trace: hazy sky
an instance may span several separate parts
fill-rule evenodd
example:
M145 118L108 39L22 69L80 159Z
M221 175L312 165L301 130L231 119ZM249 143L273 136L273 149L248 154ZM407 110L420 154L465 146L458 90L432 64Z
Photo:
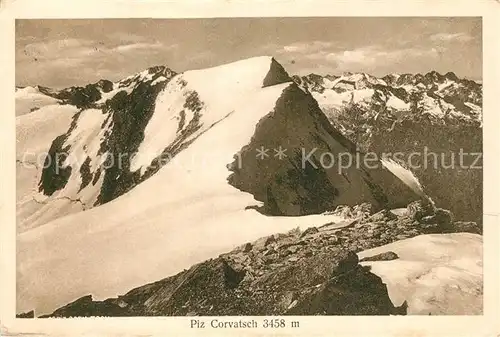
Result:
M171 19L35 20L17 20L16 25L16 85L22 86L39 84L52 87L63 87L86 84L103 78L117 80L154 65L166 65L177 72L212 66L252 56L273 55L292 74L340 74L346 71L361 71L380 76L390 73L423 73L433 70L443 73L453 70L459 77L482 79L482 27L480 18L329 18L271 18Z

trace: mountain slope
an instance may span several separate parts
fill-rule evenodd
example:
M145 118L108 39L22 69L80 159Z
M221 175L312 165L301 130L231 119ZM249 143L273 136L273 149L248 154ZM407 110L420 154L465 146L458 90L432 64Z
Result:
M87 295L54 311L49 317L102 316L264 315L331 315L472 314L481 314L482 290L481 263L481 236L476 234L452 233L463 230L457 223L417 221L416 213L412 213L413 206L409 206L406 214L398 216L386 210L375 213L370 205L363 204L352 208L341 206L335 211L352 217L341 227L332 224L268 236L242 245L229 252L196 265L173 276L130 290L126 294L100 301L92 299L92 295ZM443 232L448 234L426 234Z
M55 105L60 103L59 99L49 96L42 92L40 87L35 87L27 86L29 87L16 88L15 94L16 108L16 117L19 116L31 113L45 106Z
M79 111L75 106L57 103L44 106L34 111L16 117L16 210L18 231L24 231L34 222L40 221L46 222L59 215L54 215L54 211L60 208L69 208L71 212L77 212L82 210L81 205L73 203L67 199L60 199L54 202L64 206L56 208L52 205L48 207L39 195L37 186L40 179L44 161L53 140L68 129L74 116Z

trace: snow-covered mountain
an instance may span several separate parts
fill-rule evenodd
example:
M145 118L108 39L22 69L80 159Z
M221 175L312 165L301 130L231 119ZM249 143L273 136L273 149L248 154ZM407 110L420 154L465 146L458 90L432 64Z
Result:
M364 151L389 154L403 153L406 163L426 188L426 192L437 203L465 219L481 222L482 212L482 129L482 85L471 80L458 78L454 73L449 72L443 75L433 71L426 74L392 74L379 78L363 73L346 73L341 76L311 74L303 77L294 76L294 80L303 88L311 93L334 126ZM467 153L461 166L459 156L460 152Z
M268 212L277 215L301 215L321 212L341 204L355 204L366 201L383 206L401 207L414 197L414 192L402 183L381 165L368 174L366 168L354 166L346 168L341 176L333 169L320 169L306 175L300 168L303 156L301 149L308 153L315 150L310 166L317 164L322 153L356 153L355 145L335 130L325 118L313 97L296 86L281 65L269 58L258 58L207 70L187 72L179 75L167 68L155 67L115 83L103 81L82 88L74 87L50 94L62 101L63 106L78 108L67 131L54 138L41 171L37 189L31 201L23 205L24 220L21 228L32 228L78 209L86 210L115 199L155 174L166 160L174 159L200 137L213 128L222 129L218 124L238 120L237 125L231 125L232 132L240 134L241 140L234 142L233 135L224 131L217 143L232 142L230 147L208 143L193 156L185 169L191 172L200 171L196 165L221 166L223 176L228 177L226 165L233 163L229 180L232 185L255 196L257 200L262 201ZM286 160L255 160L256 151L262 144L271 149L282 147L287 148ZM250 95L255 95L261 91L269 96L267 105L261 108L256 104L247 107ZM233 158L236 154L244 164L240 168ZM282 176L281 183L276 184L277 176Z
M257 57L207 69L193 70L178 74L166 67L154 67L115 83L104 80L82 87L74 87L58 91L41 87L15 92L27 102L26 93L48 97L43 103L17 116L18 201L17 284L18 312L34 309L44 314L89 292L98 298L108 297L175 273L246 242L277 232L341 222L342 215L327 213L340 205L372 204L376 210L405 207L409 203L426 197L418 181L402 168L377 160L366 166L363 153L325 115L318 93L302 82L298 85L273 57ZM339 171L337 166L325 166L324 155L348 154L359 161ZM350 74L352 78L368 88L373 80L383 87L382 80ZM347 87L347 81L332 78L328 80Z

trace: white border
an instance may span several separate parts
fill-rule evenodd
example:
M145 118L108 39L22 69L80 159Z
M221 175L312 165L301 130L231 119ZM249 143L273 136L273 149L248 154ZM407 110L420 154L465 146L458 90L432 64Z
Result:
M11 1L3 0L0 9L0 40L3 46L0 58L1 125L0 131L0 334L32 333L54 335L79 335L83 334L112 335L194 335L200 333L219 336L226 335L252 336L274 334L283 335L371 336L500 336L499 283L499 206L498 164L499 144L495 130L500 124L499 98L500 60L499 35L500 3L496 1L367 1L353 0L343 3L310 0L294 1L233 1L229 0L213 1L194 0L174 1L127 1L105 0L79 1L17 0ZM140 17L169 18L208 17L244 17L303 16L483 16L484 154L484 291L484 316L446 316L346 317L333 316L323 317L286 317L301 321L301 328L279 330L257 329L247 330L189 329L189 318L163 317L159 318L47 319L24 320L15 318L15 178L14 47L14 18L117 18Z

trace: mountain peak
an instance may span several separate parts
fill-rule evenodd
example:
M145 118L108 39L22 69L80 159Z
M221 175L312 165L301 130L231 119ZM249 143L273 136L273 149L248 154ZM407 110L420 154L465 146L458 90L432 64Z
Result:
M448 79L454 81L458 81L459 79L455 73L453 72L447 72L444 76Z
M229 85L233 90L237 87L241 89L260 88L293 81L282 65L272 56L258 56L227 63L220 65L208 68L188 71L183 74L196 77L196 81L203 85L210 86L224 86Z
M170 68L164 65L156 65L150 67L145 70L146 72L147 70L148 74L154 75L156 74L168 77L170 77L176 74L176 72Z
M275 85L292 81L291 77L289 75L281 64L273 57L271 61L269 70L263 81L263 87Z

